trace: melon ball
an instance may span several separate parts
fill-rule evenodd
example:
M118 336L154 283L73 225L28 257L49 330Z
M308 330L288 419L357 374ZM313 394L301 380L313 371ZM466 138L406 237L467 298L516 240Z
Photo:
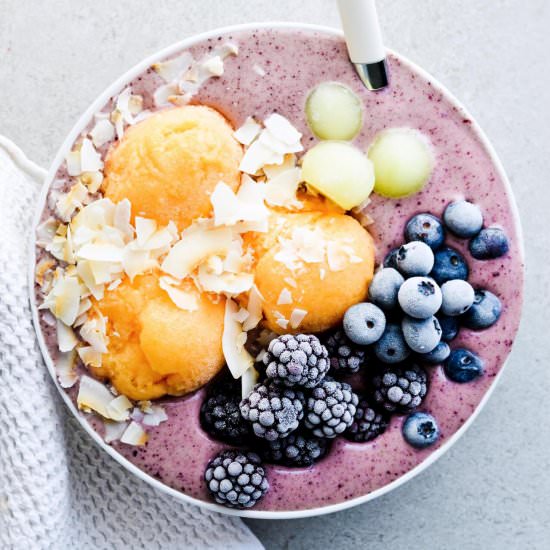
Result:
M164 225L173 220L181 231L196 218L208 216L211 212L210 194L221 179L235 191L240 183L239 165L242 157L242 148L233 136L233 130L224 117L213 109L203 106L184 106L158 112L145 120L127 129L122 140L110 150L105 163L105 180L103 186L105 196L117 202L127 197L132 205L132 214L154 219L160 224Z
M372 237L355 219L347 215L317 212L286 214L278 233L259 243L255 282L264 299L263 306L267 326L276 333L322 332L340 323L346 310L352 305L365 299L369 284L373 276L375 251ZM316 261L302 261L298 258L292 258L294 245L300 249L300 242L304 236L312 239L312 246L309 252L303 248L299 254ZM307 313L300 323L293 326L291 322L300 315L300 310ZM318 254L315 250L323 251L317 258L308 256Z
M95 369L96 374L109 379L119 392L133 399L152 399L167 395L182 395L198 389L212 379L225 364L222 349L222 338L225 303L223 299L215 303L206 295L199 293L190 282L186 290L196 293L198 308L194 311L187 311L178 308L158 285L158 274L149 274L136 277L133 282L126 280L114 290L106 293L103 299L98 302L99 310L107 317L108 353L103 355L102 367Z

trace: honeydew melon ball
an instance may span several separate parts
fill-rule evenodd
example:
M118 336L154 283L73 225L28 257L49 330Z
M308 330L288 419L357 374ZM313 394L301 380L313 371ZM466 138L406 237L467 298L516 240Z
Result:
M392 128L379 133L375 140L368 150L368 156L374 165L375 175L374 191L380 195L391 198L399 198L409 196L421 190L430 178L434 165L434 154L428 138L418 131L410 128Z
M362 151L349 143L341 141L323 141L307 151L302 160L302 178L310 186L320 193L327 197L346 210L359 205L367 199L374 187L374 169L372 163Z
M351 140L359 133L362 123L362 106L360 100L351 89L337 82L326 82L317 86L309 95L306 102L306 116L309 124L314 134L322 140Z

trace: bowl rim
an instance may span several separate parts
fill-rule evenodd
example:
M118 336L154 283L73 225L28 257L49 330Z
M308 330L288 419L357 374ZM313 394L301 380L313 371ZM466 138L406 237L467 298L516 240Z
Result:
M240 517L256 519L292 519L312 517L341 511L375 499L392 491L415 477L431 465L450 449L467 430L478 416L493 392L509 360L507 358L475 409L461 427L441 446L416 466L393 481L365 495L330 505L301 510L284 511L238 510L195 498L168 486L142 471L105 442L80 413L57 380L54 363L49 353L40 324L34 288L34 274L36 262L36 232L47 198L50 186L61 163L80 133L87 125L92 117L110 98L118 93L130 82L155 62L210 38L229 33L258 29L282 30L287 29L315 31L333 36L344 38L343 32L339 29L323 25L295 22L276 21L272 22L254 22L221 27L187 37L168 46L145 58L112 82L91 104L80 117L61 145L45 177L38 201L30 235L28 285L32 318L40 350L49 373L64 402L75 418L97 445L128 471L154 488L182 502L195 505L207 510ZM503 182L510 199L510 205L519 240L519 257L524 264L524 253L522 231L517 207L510 183L500 160L484 132L460 101L442 84L425 70L402 55L388 48L387 52L425 79L466 117L472 121L471 127L491 158L496 171ZM523 285L520 297L523 307Z

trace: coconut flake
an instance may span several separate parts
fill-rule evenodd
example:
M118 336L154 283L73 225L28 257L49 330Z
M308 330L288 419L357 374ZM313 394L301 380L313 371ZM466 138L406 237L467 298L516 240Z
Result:
M58 347L61 352L68 352L72 350L77 346L78 340L72 329L57 318L57 329L56 331L57 335Z
M79 389L77 397L77 404L79 409L87 411L93 410L105 418L110 418L109 405L115 398L111 392L100 382L88 376L85 375L81 377ZM122 419L113 419L117 421Z
M81 183L79 182L74 185L71 188L67 193L61 194L56 202L55 207L56 214L64 221L68 222L77 208L82 208L88 196L88 189Z
M172 59L166 61L153 64L152 67L163 80L168 83L178 80L190 67L194 60L190 52L184 52L184 53Z
M136 276L155 268L158 264L155 260L151 258L149 251L136 249L133 245L135 243L129 243L123 251L122 266L124 271L132 282Z
M66 325L71 326L77 317L80 299L80 286L76 277L61 277L56 283L44 301L44 306L49 308L52 314Z
M87 366L97 368L101 367L102 361L102 354L96 350L91 346L85 346L77 348L78 354L83 363Z
M241 334L243 334L242 326L239 322L235 320L234 316L238 311L238 306L231 298L227 298L225 307L224 324L222 343L223 353L229 369L235 379L240 378L246 370L252 367L253 363L253 359L244 346Z
M82 326L80 330L80 335L85 342L89 343L94 350L100 353L108 353L105 321L103 317L93 317L95 318L88 319Z
M84 172L79 176L79 180L82 184L86 186L89 193L94 194L99 190L102 184L104 179L104 174L100 171L94 171L92 172Z
M259 65L258 64L254 64L253 67L254 72L260 76L261 77L263 77L267 74L265 70Z
M127 397L123 395L119 395L110 401L107 406L108 418L117 421L124 421L128 419L130 414L129 411L133 405L131 401Z
M215 55L206 60L202 63L202 67L212 75L218 77L223 75L224 71L224 64L223 60L219 55Z
M50 243L56 234L57 229L60 223L52 217L50 217L40 224L36 229L36 233L37 245L44 248L46 246Z
M292 299L292 295L290 291L286 288L283 288L279 296L277 303L277 305L284 305L291 304L293 300Z
M105 421L104 424L105 428L104 437L104 442L109 443L119 440L129 424L127 422L123 422Z
M135 220L136 237L137 243L140 247L144 247L145 244L149 239L155 233L157 228L157 224L155 220L143 218L144 217L136 217Z
M264 165L281 164L284 160L284 154L277 153L268 147L257 139L247 149L242 159L239 167L240 171L248 174L255 175Z
M69 388L73 386L79 378L76 371L76 354L74 349L68 352L59 354L55 363L56 374L60 385L64 388Z
M278 174L274 177L267 180L265 188L265 199L267 203L273 206L277 206L300 209L303 207L303 203L296 198L296 194L301 180L301 169L297 168L292 168Z
M302 309L298 308L296 308L291 312L290 321L290 325L292 329L294 329L298 328L308 313L307 310Z
M198 283L203 291L216 293L217 294L224 293L230 296L235 296L248 291L252 287L254 280L254 275L251 273L235 273L225 272L219 275L213 273L208 270L207 266L203 264L199 268L197 276Z
M148 438L146 431L137 423L133 420L128 426L120 438L120 442L123 443L134 446L139 446L143 445L147 442Z
M263 317L262 304L264 300L256 285L253 285L250 290L247 307L247 310L249 314L243 325L243 330L247 331L251 330L257 326Z
M131 215L131 204L128 199L124 199L116 204L114 212L113 225L117 229L127 237L132 238L134 234L134 229L130 223Z
M155 427L159 425L168 419L168 417L163 407L156 405L151 405L145 413L143 420L143 424Z
M302 135L286 118L279 114L275 113L267 117L264 121L264 125L275 138L289 145L293 145L300 141L302 137ZM293 150L288 152L294 152Z
M98 148L102 146L115 138L115 130L114 126L111 121L105 118L103 118L98 120L89 134L95 147Z
M262 129L261 125L250 116L246 118L246 119L243 125L236 130L233 135L240 143L246 146L250 145L258 136Z
M101 154L97 152L91 140L87 138L83 138L80 153L80 164L81 172L93 172L102 170L104 166L103 162L101 158Z
M231 246L233 238L231 229L226 227L222 227L206 230L194 226L191 231L186 230L182 235L181 240L175 244L165 258L161 266L162 271L178 279L182 279L189 275L196 267L210 256L227 251Z
M82 173L81 164L81 158L80 151L70 151L65 157L67 172L69 176L78 176Z
M346 252L340 244L330 240L327 244L327 259L328 265L330 270L336 272L341 271L345 269L349 262L348 254Z
M165 277L159 277L159 287L166 292L174 304L180 309L187 311L197 311L199 306L196 293L188 291L184 291L169 284Z
M259 372L253 367L251 367L242 374L241 383L242 399L245 399L250 394L254 387L258 383L259 377Z

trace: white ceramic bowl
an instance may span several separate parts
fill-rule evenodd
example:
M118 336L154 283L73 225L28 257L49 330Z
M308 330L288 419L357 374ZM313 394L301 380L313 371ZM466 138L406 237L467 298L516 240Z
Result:
M36 301L34 294L35 240L34 228L38 225L40 215L45 205L48 191L58 169L80 133L87 125L94 114L103 107L110 97L121 91L127 84L154 63L206 39L222 34L259 28L278 29L306 29L337 36L343 36L340 30L322 26L297 23L277 22L273 23L252 23L222 28L196 35L176 43L154 54L135 66L110 85L90 106L79 119L61 146L48 172L37 207L36 220L32 230L29 264L29 278L30 298L33 320L40 348L49 372L69 410L77 419L82 427L101 448L131 473L157 489L181 501L226 514L244 517L266 519L285 519L309 517L340 511L374 499L389 492L410 480L439 459L464 433L473 422L489 398L504 369L502 367L474 411L459 429L440 447L414 468L390 483L366 495L336 504L311 509L295 511L273 511L235 510L194 498L169 487L143 472L106 443L81 415L65 391L60 386L56 377L54 364L49 354L40 326ZM458 100L442 85L421 68L402 56L394 53L400 60L420 76L429 80L435 90L441 93L466 116L472 120L472 127L491 157L495 169L512 196L511 188L501 163L486 136ZM515 205L512 200L512 209L519 235L521 236L519 217Z

